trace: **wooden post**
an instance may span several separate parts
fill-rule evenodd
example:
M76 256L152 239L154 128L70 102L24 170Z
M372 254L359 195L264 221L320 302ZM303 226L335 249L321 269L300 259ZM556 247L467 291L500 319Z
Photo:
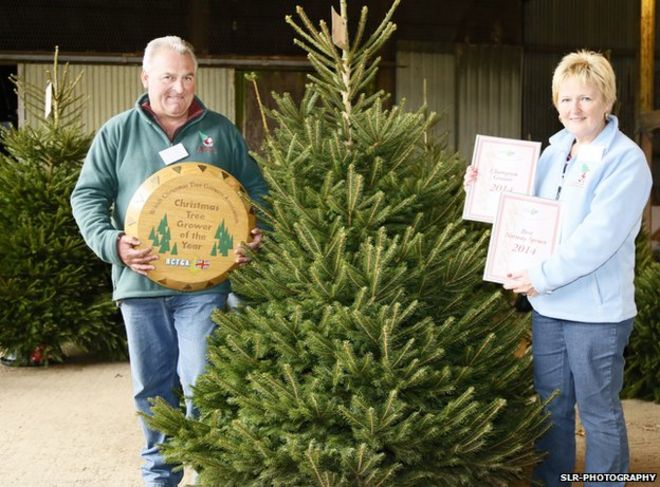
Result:
M640 39L640 88L639 121L650 114L653 110L654 45L655 35L654 23L655 17L655 4L656 0L641 0ZM642 123L637 125L640 126L640 145L650 166L652 165L653 153L653 129L645 128ZM649 235L651 235L652 229L652 219L651 202L649 201L645 210L644 217Z

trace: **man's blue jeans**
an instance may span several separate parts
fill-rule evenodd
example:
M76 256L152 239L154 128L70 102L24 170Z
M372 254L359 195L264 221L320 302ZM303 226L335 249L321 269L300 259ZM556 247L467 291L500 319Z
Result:
M156 298L139 298L122 300L120 305L127 332L134 397L137 410L150 415L149 399L160 396L173 406L177 408L181 399L177 392L182 386L188 416L193 415L195 411L190 399L193 385L206 366L207 339L215 327L210 317L213 310L224 307L227 294L196 294ZM145 462L141 468L146 487L176 487L183 477L183 471L172 472L173 465L166 464L157 448L166 439L163 433L149 429L141 419L146 442L142 455Z
M560 393L548 406L551 417L551 428L537 443L536 448L549 454L534 472L534 478L542 481L546 487L570 486L570 482L559 482L559 473L573 473L575 465L575 405L577 404L586 439L585 473L601 473L628 472L629 452L624 418L619 395L623 382L624 359L623 352L632 329L632 319L616 323L584 323L550 318L533 311L532 320L532 346L534 365L534 379L536 390L544 400L556 390ZM624 483L599 483L598 485L618 486ZM596 484L585 483L585 487Z

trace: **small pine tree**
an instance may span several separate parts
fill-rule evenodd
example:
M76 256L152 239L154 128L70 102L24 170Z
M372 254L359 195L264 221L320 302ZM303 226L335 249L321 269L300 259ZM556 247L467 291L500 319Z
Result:
M115 317L115 308L110 298L108 269L89 250L80 235L71 213L69 199L92 136L82 132L80 123L81 97L75 97L73 91L80 78L69 80L68 67L59 70L56 49L52 70L48 73L52 89L52 110L46 118L42 116L38 126L3 129L0 138L8 153L0 156L0 185L3 189L0 198L0 321L0 349L10 356L15 356L17 365L29 363L32 352L38 350L44 362L63 359L62 345L72 344L83 350L112 357L125 356L125 340ZM44 98L43 89L13 78L19 93L28 108L43 114Z
M464 164L427 139L434 116L383 107L383 93L365 94L376 73L379 59L373 57L396 27L390 22L397 1L373 34L365 39L366 11L364 7L353 42L345 36L337 50L325 22L318 31L299 7L301 26L288 17L316 71L299 106L288 95L276 96L277 110L269 113L279 128L268 132L260 162L270 188L269 232L255 262L232 273L232 284L248 303L238 313L216 313L219 326L209 347L210 366L199 380L193 398L201 413L197 421L157 400L151 424L172 437L162 449L168 458L192 465L200 474L201 486L450 486L509 485L539 459L532 444L546 426L541 401L534 400L529 353L517 358L514 353L526 332L526 322L514 316L499 289L481 281L485 250L483 230L474 231L460 222ZM346 0L341 1L341 19L346 22Z

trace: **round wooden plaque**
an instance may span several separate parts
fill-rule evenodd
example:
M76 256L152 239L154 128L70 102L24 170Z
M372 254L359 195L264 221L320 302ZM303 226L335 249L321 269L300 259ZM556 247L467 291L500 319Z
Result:
M250 241L250 232L255 226L256 218L245 191L237 180L227 172L209 164L194 162L187 162L166 167L154 174L141 185L131 199L126 214L124 231L140 240L141 244L138 248L152 247L159 259L153 262L155 270L148 272L147 277L163 286L177 290L192 291L209 288L225 280L228 274L235 266L234 251L241 243Z

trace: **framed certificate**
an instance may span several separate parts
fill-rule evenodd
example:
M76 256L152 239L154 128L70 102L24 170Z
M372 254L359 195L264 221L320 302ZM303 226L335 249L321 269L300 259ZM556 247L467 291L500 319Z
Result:
M492 282L503 283L508 273L525 270L532 265L549 257L554 253L559 241L561 226L561 207L558 201L512 193L501 193L495 220L491 234L483 280Z
M477 169L477 178L467 191L462 219L491 223L494 221L500 193L505 192L511 192L527 195L532 194L537 162L540 154L541 143L537 142L477 135L471 165Z

